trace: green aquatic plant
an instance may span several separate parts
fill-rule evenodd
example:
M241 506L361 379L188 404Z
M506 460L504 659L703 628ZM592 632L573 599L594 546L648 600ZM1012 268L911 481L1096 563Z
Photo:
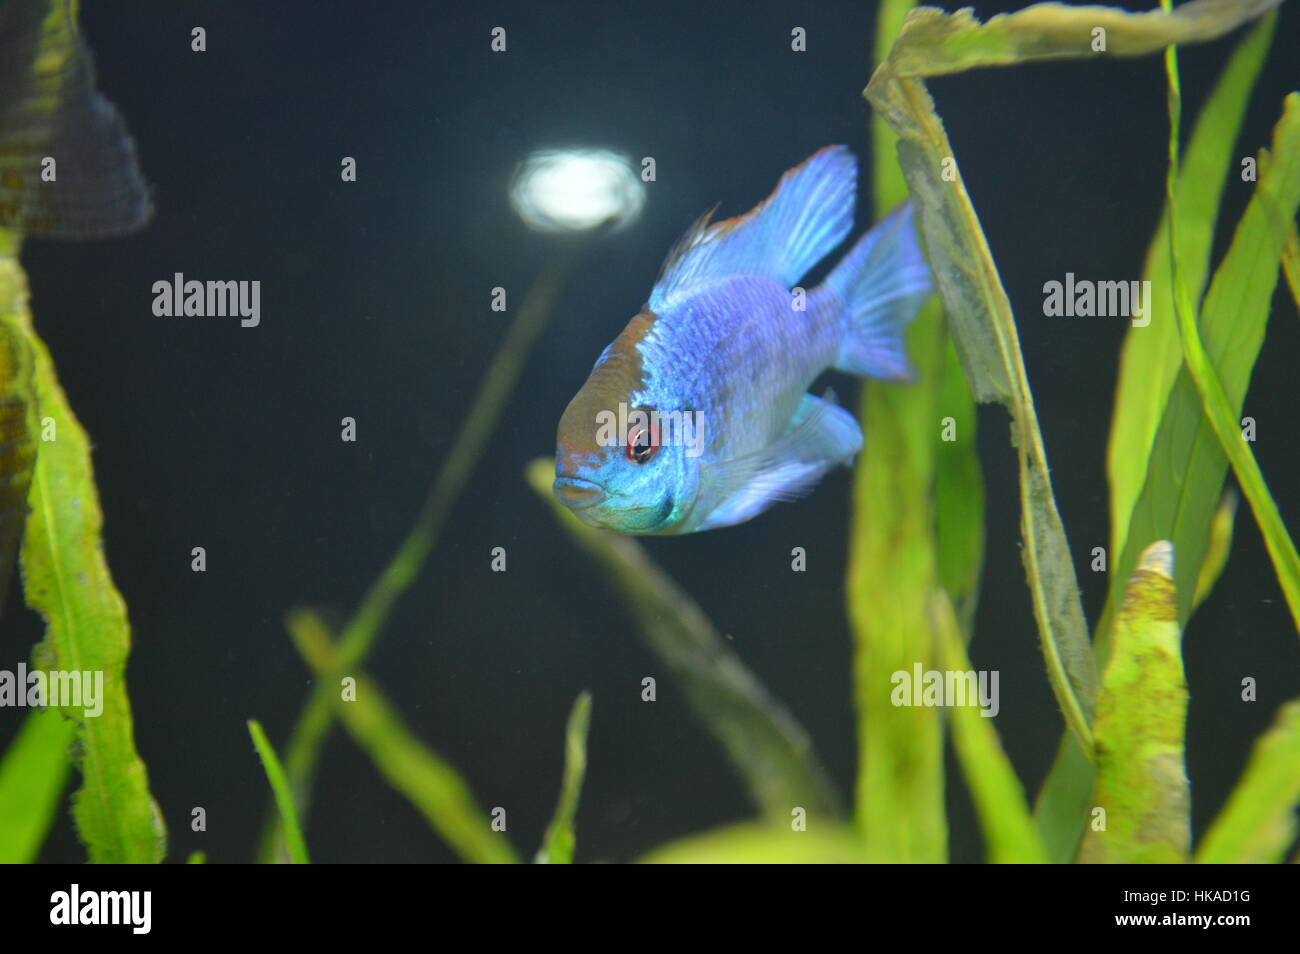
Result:
M927 622L932 591L942 582L968 626L975 607L983 555L983 481L975 451L976 427L974 403L936 297L918 313L908 335L908 352L916 368L915 382L905 387L870 380L863 386L860 412L868 439L855 471L847 585L848 612L854 635L854 679L858 726L858 773L854 803L855 817L874 858L936 863L947 858L942 721L937 708L889 705L892 674L918 663L931 670L937 648ZM907 198L907 187L891 149L896 134L878 115L873 118L872 198L879 217ZM886 2L878 14L876 52L884 60L911 4Z
M27 309L25 280L17 259L17 240L10 232L2 235L8 251L0 255L0 334L10 355L22 355L24 367L9 365L4 381L9 400L21 400L28 413L30 434L46 434L33 458L21 551L25 601L46 622L46 636L34 653L33 665L46 672L102 673L102 713L86 718L82 705L64 704L61 717L70 720L79 753L76 760L83 781L72 803L78 831L92 861L160 861L164 854L165 835L161 815L149 792L146 769L136 750L124 671L130 643L125 604L114 585L101 546L102 517L91 467L89 441L68 404L47 349L34 332ZM8 752L0 772L12 771L9 760L21 758L29 771L40 772L46 781L29 780L49 796L61 793L70 751L68 735L47 724L27 745ZM0 812L24 810L6 799ZM48 817L38 803L32 819Z
M133 148L117 111L94 90L89 52L77 31L75 4L32 0L7 7L0 84L6 98L4 146L0 147L0 337L0 395L4 444L0 462L5 490L0 496L0 571L8 575L17 530L21 529L21 565L25 601L45 621L45 637L33 653L33 667L44 672L102 674L101 711L88 714L84 699L59 699L60 714L43 719L67 719L73 731L32 723L5 755L0 774L7 782L0 817L13 817L24 810L10 799L38 795L25 830L0 853L30 854L50 819L48 800L61 793L69 761L79 769L81 783L72 800L72 815L91 862L157 862L165 855L165 828L135 744L125 669L131 639L125 604L113 581L103 553L101 511L90 458L90 442L68 403L48 350L34 330L19 254L24 234L90 237L121 234L142 225L150 212ZM72 178L57 190L42 189L38 171L45 155L95 154L94 174Z
M591 240L591 235L571 241L560 258L544 271L524 298L475 395L413 525L342 630L333 660L340 673L363 665L372 651L395 604L414 582L437 543L446 520L498 424L525 363L552 314L558 296ZM319 679L293 727L286 750L286 770L300 812L306 815L318 757L332 723L331 699L337 679ZM263 861L277 860L282 831L279 812L272 812L265 823L258 856Z
M943 752L949 735L991 862L1281 862L1295 839L1300 787L1300 700L1283 707L1200 844L1193 845L1183 748L1188 694L1180 635L1228 561L1236 499L1222 490L1230 466L1266 541L1281 591L1300 620L1300 566L1259 467L1236 426L1281 272L1300 303L1300 95L1287 97L1248 206L1217 269L1210 258L1220 203L1246 106L1272 40L1275 0L1203 0L1148 14L1044 3L987 21L886 0L879 10L876 71L865 93L874 110L873 194L878 216L911 194L938 291L908 332L917 382L865 386L861 413L870 438L854 475L846 609L852 626L859 765L847 809L799 722L750 671L688 593L653 562L639 542L584 526L552 498L550 462L533 462L525 477L575 545L602 570L648 647L681 685L693 715L717 739L753 803L757 818L659 846L643 858L651 862L944 861L949 853ZM925 78L1049 58L1147 55L1166 53L1171 115L1167 202L1143 270L1155 293L1147 325L1126 332L1109 446L1111 579L1106 607L1090 639L1011 307ZM104 563L89 449L28 316L16 234L5 230L0 258L0 380L6 399L0 427L17 452L1 464L30 472L22 548L25 596L48 625L36 662L46 667L105 670L105 712L93 720L76 711L31 716L0 760L0 860L32 860L64 792L75 737L83 781L72 810L91 861L163 859L163 832L133 740L124 669L129 639L125 608ZM546 273L515 319L409 536L336 637L316 611L292 610L285 626L316 683L280 759L258 723L247 724L276 805L260 857L309 860L301 823L323 739L335 720L459 858L480 863L517 863L524 856L480 806L462 773L415 735L364 668L394 604L415 580L503 410L581 246L565 264ZM1042 658L1066 728L1058 758L1033 807L993 725L977 707L893 706L890 677L915 666L966 673L984 551L983 487L975 447L975 402L1003 404L1010 416L1018 463L1026 580ZM557 804L534 861L571 864L577 848L593 698L584 692L573 703L564 736L564 773ZM1258 18L1235 51L1180 151L1181 94L1174 46L1213 39ZM37 441L37 421L56 424L57 441Z
M555 474L554 461L540 458L529 465L525 479L551 509L564 531L596 561L630 611L646 644L681 683L690 707L723 746L759 812L770 818L787 818L793 804L817 814L833 817L842 815L839 799L817 757L807 733L730 648L695 601L656 564L637 540L586 526L556 500L550 488Z
M1186 703L1176 607L1203 598L1226 559L1232 502L1219 503L1224 469L1202 481L1208 488L1205 523L1199 537L1178 534L1191 552L1176 582L1169 520L1145 526L1133 518L1157 507L1154 499L1131 506L1124 549L1141 546L1147 557L1127 556L1113 578L1112 605L1125 607L1105 616L1096 647L1109 645L1112 614L1119 648L1100 657L1108 662L1100 688L1010 307L923 77L1053 56L1096 56L1094 28L1104 27L1109 55L1144 55L1172 44L1208 40L1268 11L1274 4L1191 3L1175 13L1130 14L1101 8L1034 7L980 24L967 11L952 15L921 8L902 20L904 4L883 4L881 34L902 19L901 30L866 91L895 136L941 297L974 397L1007 405L1020 461L1026 570L1046 666L1073 741L1048 783L1034 829L1018 782L989 727L973 711L953 711L955 744L994 860L1071 860L1090 814L1095 824L1079 860L1186 859L1188 799L1181 747ZM869 450L859 463L850 565L850 614L858 634L855 671L860 713L860 859L937 860L945 855L939 722L909 712L892 718L881 676L906 662L940 659L967 668L951 593L978 574L978 547L946 563L966 571L940 575L936 529L954 517L935 506L940 470L928 434L939 418L932 403L944 390L936 333L920 318L912 340L919 366L930 369L929 385L893 402L891 385L874 385L864 408L873 445L887 451L873 458ZM1231 380L1236 402L1215 391L1201 354L1196 313L1184 306L1174 360L1198 363L1205 382L1186 410L1157 386L1145 390L1153 429L1185 427L1206 415L1220 418L1218 451L1238 458L1286 591L1288 537L1269 512L1270 499L1235 429L1231 447L1223 421L1238 408L1259 346L1232 349L1233 366L1214 369ZM1230 251L1214 280L1238 293L1224 298L1252 314L1251 327L1261 328L1296 204L1282 186L1261 181L1236 241L1253 242L1255 267L1243 277L1244 256ZM1197 140L1195 175L1213 176L1212 142L1238 129L1249 90L1272 31L1272 17L1254 30L1230 65L1198 128L1208 131ZM755 845L788 858L782 834L749 828L701 836L653 859L753 858ZM1243 780L1235 818L1257 818L1261 827L1279 816L1276 794ZM1135 690L1138 661L1158 652L1162 661L1150 684L1159 686L1164 705L1143 704ZM1157 234L1151 261L1171 261L1171 279L1183 246L1176 226ZM1295 160L1300 152L1289 138L1290 103L1275 135L1274 154ZM884 207L900 197L889 168L876 165L875 186ZM1089 802L1119 818L1109 829L1097 827ZM1252 771L1256 779L1278 771L1285 783L1296 770L1279 764ZM1271 734L1270 755L1286 752L1286 728ZM960 391L942 403L954 414L965 412ZM1171 68L1171 103L1177 104L1177 71ZM1178 179L1176 144L1171 154L1171 183ZM1206 322L1215 299L1211 294L1200 320ZM1178 191L1171 184L1170 207L1177 209Z
M1062 743L1063 754L1040 802L1039 819L1057 861L1071 857L1084 823L1086 803L1092 788L1090 710L1095 681L1071 564L1051 492L1009 306L941 124L921 81L924 76L1048 57L1144 54L1174 43L1211 39L1272 8L1276 3L1228 5L1204 2L1188 4L1175 13L1128 14L1121 11L1044 4L980 24L966 11L950 15L922 8L912 13L867 90L868 99L899 135L899 157L918 209L937 283L973 389L980 399L1008 402L1018 429L1015 443L1020 450L1026 567L1049 675L1075 741ZM1272 28L1270 17L1234 61L1206 117L1207 137L1235 138L1245 100L1239 86L1253 83L1252 56L1262 55ZM1125 558L1112 568L1112 606L1137 559L1130 550L1166 536L1174 529L1167 522L1129 531ZM1181 564L1190 581L1197 580L1210 539L1208 523L1223 480L1207 479L1212 488L1204 537ZM1245 347L1238 352L1232 380L1243 394L1255 354ZM1294 205L1284 201L1275 205L1272 218L1284 225L1294 217ZM1270 291L1278 270L1256 269L1257 282ZM1165 507L1177 480L1152 489ZM1108 611L1098 632L1097 646L1105 646L1109 636ZM1178 588L1188 606L1196 589L1190 584ZM1154 419L1179 423L1167 410L1152 412ZM1259 189L1255 201L1270 202L1272 193ZM1098 28L1104 30L1104 50L1097 49ZM1116 420L1131 410L1132 400L1116 412ZM1235 268L1227 260L1220 274L1231 276ZM1148 391L1159 408L1165 395ZM1192 406L1193 423L1200 417L1200 405ZM1277 263L1277 253L1256 260Z
M74 736L74 724L58 715L34 711L26 717L18 733L8 746L0 763L0 864L16 864L34 862L58 811L71 767L67 755Z
M1227 463L1201 430L1202 418L1198 402L1186 379L1175 396L1171 391L1181 376L1182 355L1172 296L1169 213L1166 208L1147 254L1143 279L1152 283L1148 325L1128 330L1123 348L1107 456L1112 515L1111 552L1117 560L1109 598L1096 629L1096 653L1103 663L1108 651L1111 614L1120 597L1117 581L1133 566L1138 551L1126 548L1130 528L1141 538L1165 537L1175 545L1177 592L1192 595L1191 606L1180 602L1179 623L1185 625L1193 607L1204 599L1224 565L1232 533L1233 497L1219 498ZM1181 211L1177 255L1190 286L1198 291L1207 283L1213 228L1245 108L1272 39L1275 17L1267 16L1240 42L1210 95L1194 127L1176 190ZM1079 819L1086 807L1091 775L1079 749L1064 741L1056 764L1039 797L1039 815L1058 819L1049 829L1065 833L1064 817ZM1057 847L1057 858L1068 855L1081 827L1063 835ZM1233 377L1243 379L1240 367Z
M90 444L60 389L48 351L27 325L25 329L34 353L35 409L58 428L57 440L43 442L36 456L29 494L29 512L21 550L24 588L28 605L45 618L46 640L36 649L36 662L46 670L103 673L102 712L90 718L83 715L82 706L62 705L63 715L75 723L80 750L78 764L84 784L74 797L73 817L92 861L159 862L165 854L165 833L161 814L149 791L145 767L135 748L125 669L130 640L125 603L115 587L103 553L101 535L102 518L90 463Z
M1296 837L1296 806L1300 801L1300 701L1293 701L1281 707L1273 727L1260 737L1243 774L1224 807L1208 830L1197 851L1195 861L1202 863L1278 863L1285 860L1285 853Z
M301 656L317 677L318 685L329 690L327 696L345 728L394 790L405 796L455 852L466 861L482 863L511 863L519 860L508 840L493 831L488 814L477 805L469 785L455 768L420 742L404 723L377 685L354 667L342 666L341 650L318 615L302 610L291 613L287 625ZM340 691L345 682L350 692Z
M1148 546L1127 588L1115 621L1110 659L1104 671L1094 725L1096 774L1093 814L1108 823L1106 828L1092 827L1080 847L1081 862L1167 863L1188 861L1190 845L1190 790L1184 767L1184 727L1189 700L1180 651L1181 633L1176 619L1173 546L1165 540Z
M251 739L262 763L270 785L285 833L286 847L292 863L306 864L310 861L294 801L283 766L266 736L262 726L255 720L248 720L247 724Z
M951 716L951 729L954 748L981 823L990 861L997 863L1039 863L1047 860L1046 849L1035 825L1023 789L990 721L973 705L954 707ZM929 629L935 633L939 646L938 657L945 669L955 672L973 672L952 605L945 590L937 586L931 593L929 612Z
M546 830L542 845L535 858L536 863L569 864L573 862L575 843L574 827L576 815L586 768L586 752L592 702L590 693L583 692L576 699L567 724L565 736L565 765L560 795L554 815Z

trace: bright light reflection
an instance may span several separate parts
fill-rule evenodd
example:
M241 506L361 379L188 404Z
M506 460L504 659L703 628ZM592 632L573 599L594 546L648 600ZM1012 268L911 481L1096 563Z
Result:
M588 229L610 219L615 219L614 228L622 228L637 218L644 204L644 187L628 159L618 154L602 150L552 150L535 153L524 162L515 177L510 194L512 204L525 223L538 230L555 232Z

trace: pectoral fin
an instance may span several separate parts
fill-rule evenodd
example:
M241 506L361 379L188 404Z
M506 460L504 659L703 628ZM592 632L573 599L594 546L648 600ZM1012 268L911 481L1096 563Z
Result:
M709 487L721 500L698 529L707 530L742 523L762 512L778 501L795 499L809 492L825 472L835 465L849 462L862 447L862 434L854 417L835 403L833 392L828 390L824 399L805 394L785 433L760 451L716 465L709 472Z

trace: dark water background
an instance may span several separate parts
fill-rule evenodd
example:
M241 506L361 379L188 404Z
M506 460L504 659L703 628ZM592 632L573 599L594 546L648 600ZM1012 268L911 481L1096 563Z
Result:
M418 583L399 607L369 666L417 734L465 772L482 805L507 807L512 841L531 854L552 809L561 773L563 719L579 690L595 693L589 771L578 827L579 860L626 860L663 841L751 814L726 760L665 677L657 705L639 702L640 679L662 673L609 593L520 477L527 460L551 452L557 417L598 353L644 300L663 254L690 220L718 200L733 215L768 194L779 173L831 141L867 155L873 3L176 4L88 4L82 14L104 90L125 113L158 205L150 228L126 240L86 245L31 241L25 251L38 329L50 344L72 404L93 438L110 565L129 606L135 641L129 672L137 740L169 827L172 860L202 848L217 862L250 860L268 793L243 723L255 716L281 746L311 683L280 622L293 604L350 610L406 531L510 317L489 310L490 288L505 285L516 305L555 247L520 224L505 199L513 166L537 146L596 145L658 160L641 222L594 247L530 362L511 407ZM1100 613L1106 581L1086 569L1086 554L1109 537L1104 457L1123 320L1042 318L1042 284L1071 271L1083 279L1137 279L1163 196L1165 97L1161 59L1064 63L969 74L931 84L1013 304L1089 619ZM849 474L836 473L810 497L731 530L646 543L807 728L844 791L851 789L856 751L843 585ZM1186 634L1194 827L1203 832L1279 703L1300 693L1300 648L1254 523L1243 504L1229 568ZM976 667L1002 671L1001 737L1030 792L1039 787L1062 726L1046 681L1020 562L1015 462L1002 409L982 408L980 449L988 490L986 576L972 652ZM453 857L339 732L325 750L307 837L319 861L431 861ZM1244 412L1259 422L1255 450L1289 526L1300 530L1294 372L1299 354L1295 308L1281 290ZM261 280L263 322L153 317L151 284L178 271L192 278ZM1243 156L1267 142L1284 94L1300 82L1300 11L1288 4L1237 150ZM1187 115L1193 116L1237 36L1183 54ZM979 860L981 842L954 766L949 767L953 859ZM40 634L34 617L10 605L0 666L14 668ZM42 856L49 861L84 858L65 814ZM1251 186L1228 182L1225 222L1236 221ZM507 27L509 53L489 52L489 29ZM1259 702L1239 702L1241 677L1259 678ZM358 157L358 183L338 181L343 155ZM809 549L807 573L788 571L791 546ZM508 548L508 573L489 572L492 547ZM339 441L341 417L358 419L358 443ZM208 809L207 834L189 831L191 807ZM207 27L208 53L190 52L192 26ZM807 28L808 52L789 52L791 27ZM190 572L191 547L207 547L208 572ZM2 711L0 743L12 737L19 713ZM1020 5L976 4L980 17Z

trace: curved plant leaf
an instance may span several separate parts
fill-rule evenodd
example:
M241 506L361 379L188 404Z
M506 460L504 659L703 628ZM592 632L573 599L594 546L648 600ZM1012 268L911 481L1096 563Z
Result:
M285 834L287 851L292 863L299 864L311 863L292 795L282 765L260 724L255 720L248 720L247 725L252 741L262 763L278 809Z
M934 707L893 705L893 673L935 668L935 649L927 613L927 600L937 581L934 499L935 463L942 413L938 401L947 342L937 301L931 299L921 310L908 332L908 353L917 369L917 385L901 387L874 382L863 389L863 430L872 436L856 465L846 591L855 644L854 674L859 746L856 817L874 860L893 862L937 863L947 859L942 713Z
M536 459L526 468L527 482L551 510L564 530L613 582L624 598L646 643L680 681L690 707L723 746L757 806L770 818L788 818L792 806L803 807L811 816L836 817L841 814L839 799L814 753L807 733L728 647L695 601L669 578L635 539L590 528L557 502L551 491L555 464L549 459Z
M452 765L433 752L411 732L374 682L356 669L343 666L326 625L312 612L300 609L290 614L286 624L303 659L317 676L320 690L327 692L336 716L388 783L420 812L445 842L464 860L477 863L517 863L519 859L505 833L492 830L490 817L478 806L467 782ZM339 678L351 678L349 699L344 699Z
M158 862L165 853L165 833L161 816L149 791L145 767L136 751L124 671L131 641L125 605L112 580L103 553L101 533L102 518L90 460L89 441L65 399L47 349L33 331L27 307L25 279L14 255L0 255L0 330L9 348L25 351L31 364L30 433L41 433L28 496L30 511L23 536L21 554L26 601L46 621L46 639L37 649L35 663L44 669L102 674L102 713L86 717L81 706L63 706L63 715L76 723L83 785L74 796L73 815L92 862Z
M991 719L985 717L979 707L973 704L951 707L949 716L954 746L979 818L990 861L996 863L1046 863L1048 857L1028 806L1023 788L1001 745ZM932 595L929 608L931 627L936 634L943 668L951 672L972 672L973 668L967 656L953 607L944 591L936 589Z
M928 254L968 378L978 400L1003 402L1012 414L1020 464L1024 560L1049 678L1069 728L1085 754L1092 751L1089 723L1096 686L1096 674L1069 549L1053 496L1048 469L1011 310L945 133L921 79L976 68L1063 57L1134 56L1158 51L1171 44L1211 40L1276 7L1278 0L1227 3L1222 0L1194 0L1173 12L1130 13L1113 8L1042 3L980 24L968 8L951 15L934 8L918 8L909 15L885 62L875 71L865 95L899 136L899 155L917 210Z
M67 403L46 348L33 331L18 253L20 233L74 237L103 237L131 231L146 222L151 209L132 143L117 109L95 90L90 52L76 25L77 4L43 0L11 0L0 17L0 255L0 425L3 489L0 493L0 571L7 581L18 529L23 528L21 555L26 601L46 622L46 637L33 656L39 669L82 673L100 687L102 706L64 705L62 715L74 723L83 782L73 799L73 816L92 862L144 862L161 860L166 842L161 816L149 792L144 766L135 749L124 674L130 639L125 606L111 579L102 551L100 506L90 463L89 442ZM66 161L56 188L43 181L43 158L57 155Z
M560 798L554 815L547 829L536 859L537 863L572 864L575 848L574 821L583 782L587 758L586 748L591 708L591 694L585 691L576 699L567 724L565 738L565 766Z
M18 732L0 759L0 864L27 864L36 860L60 805L70 770L69 751L74 735L74 725L59 715L34 710L26 716Z
M855 680L859 750L855 813L873 859L937 863L947 857L947 830L944 800L943 726L940 712L926 707L892 706L892 673L932 664L935 651L925 604L937 582L947 587L968 620L974 609L983 555L983 482L975 450L976 425L974 404L936 299L931 299L918 313L907 336L915 381L904 385L869 380L863 387L860 416L870 439L855 468L847 597L855 644ZM895 155L896 133L878 116L872 118L874 209L881 216L905 199L908 189ZM883 60L912 4L909 0L882 3L876 22L876 58Z
M397 602L413 583L439 539L443 527L463 487L472 474L510 398L525 363L550 318L560 294L594 236L588 235L568 245L558 260L541 273L527 293L489 365L414 522L391 559L365 593L363 599L340 633L337 657L343 666L360 667L365 663ZM285 751L285 767L301 813L307 814L311 786L320 752L332 723L330 692L318 686L309 696L291 732ZM279 814L270 813L264 825L258 855L263 862L281 860L276 847L280 841Z
M1284 860L1287 849L1294 841L1297 829L1296 811L1300 804L1300 699L1281 708L1272 727L1256 743L1245 771L1206 834L1196 854L1198 863L1276 863Z
M1143 466L1143 486L1128 515L1124 549L1112 553L1110 593L1096 630L1095 650L1100 661L1107 659L1113 617L1122 600L1123 582L1137 562L1140 540L1170 539L1180 557L1175 570L1180 623L1185 623L1200 590L1199 582L1213 556L1209 551L1227 463L1202 410L1202 401L1185 366L1175 377L1149 448L1149 462ZM1228 305L1247 309L1244 315L1229 315L1210 310L1210 294L1200 321L1210 358L1240 405L1257 354L1277 269L1255 257L1260 250L1236 245L1235 284L1245 275L1254 276L1221 299ZM1094 780L1090 768L1067 738L1042 789L1035 812L1051 840L1055 860L1069 857L1085 822L1086 798ZM1183 174L1171 162L1175 198L1185 192L1214 191L1209 142L1217 136L1227 137L1240 124L1219 110L1199 124L1195 155ZM1158 300L1167 307L1165 325L1175 324L1172 253L1197 248L1196 232L1186 243L1179 228L1172 247L1168 228L1155 238L1164 243L1165 275L1169 285ZM1250 205L1255 207L1251 244L1258 240L1260 222L1270 219L1275 201L1261 198L1264 177L1272 174L1261 161L1261 179ZM1256 50L1233 57L1218 86L1240 84ZM1217 90L1210 101L1217 108L1242 97ZM1210 287L1212 294L1229 261L1226 257ZM1187 207L1180 198L1175 208L1179 224ZM1158 260L1162 250L1153 244L1148 261ZM1187 273L1194 278L1200 273L1194 257ZM1129 335L1156 330L1155 322L1146 328L1132 329ZM1246 42L1258 45L1265 34L1257 33ZM1171 338L1174 330L1167 327L1157 333ZM1238 236L1248 218L1244 216L1238 227ZM1133 453L1142 453L1140 440Z
M641 863L674 864L851 864L867 862L861 840L854 831L838 823L810 824L807 830L797 830L792 823L790 827L764 823L744 823L689 837L655 849L641 859Z
M1207 598L1226 566L1234 534L1235 517L1238 504L1238 495L1230 488L1224 494L1212 520L1205 556L1201 564L1190 612L1194 613L1196 608Z
M1128 57L1158 53L1170 45L1188 45L1212 40L1278 7L1282 0L1193 0L1172 11L1129 12L1113 6L1038 3L1016 12L998 15L981 25L969 7L950 14L933 7L919 7L906 25L906 42L891 55L893 70L898 76L940 76L979 67L1002 66L1047 59L1105 56ZM1104 47L1098 48L1096 30L1104 30Z
M1110 553L1115 560L1123 551L1130 519L1145 482L1151 450L1168 403L1170 391L1182 364L1182 352L1174 310L1169 243L1169 216L1167 206L1149 247L1142 278L1149 283L1147 324L1130 326L1125 335L1107 453L1112 528ZM1251 29L1234 51L1198 117L1178 174L1179 240L1177 254L1183 278L1194 300L1200 301L1210 272L1210 256L1222 194L1230 171L1237 168L1236 144L1251 93L1270 46L1277 19L1272 13Z
M1181 277L1176 257L1173 268L1176 312L1181 336L1185 366L1171 393L1169 414L1198 403L1202 416L1188 409L1187 416L1198 420L1191 446L1191 466L1205 462L1205 469L1222 475L1225 455L1258 524L1296 628L1300 632L1300 558L1241 429L1240 414L1253 367L1261 347L1279 271L1278 262L1289 237L1300 201L1300 93L1285 97L1282 116L1275 128L1271 162L1261 162L1261 176L1223 261L1212 280L1200 317ZM1181 102L1174 50L1169 51L1171 121L1176 125ZM1175 191L1177 134L1171 136L1170 195ZM1192 541L1202 545L1194 557L1198 569L1209 537L1208 527ZM1179 600L1180 619L1186 618L1192 597ZM1163 461L1178 461L1172 454Z

